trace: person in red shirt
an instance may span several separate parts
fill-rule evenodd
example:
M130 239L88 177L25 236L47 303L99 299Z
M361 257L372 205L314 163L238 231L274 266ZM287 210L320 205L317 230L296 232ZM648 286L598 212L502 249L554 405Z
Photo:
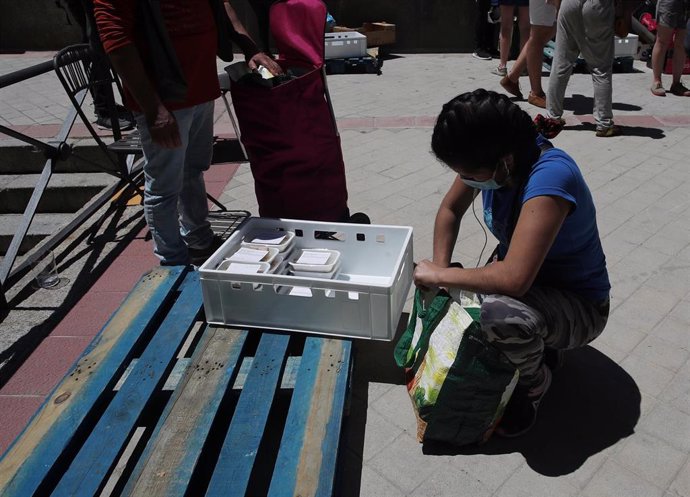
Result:
M220 240L214 237L207 218L208 212L203 172L209 168L212 154L214 101L220 94L216 68L217 34L210 0L169 0L160 3L160 14L187 88L184 98L169 98L161 91L147 34L153 27L144 23L140 10L145 2L136 0L94 0L94 14L103 46L125 87L125 104L134 112L141 138L145 161L144 213L155 244L154 251L163 265L199 264L218 247ZM246 40L241 45L250 69L263 65L276 75L282 72L279 65L265 53L258 51L227 0L225 10L237 34Z

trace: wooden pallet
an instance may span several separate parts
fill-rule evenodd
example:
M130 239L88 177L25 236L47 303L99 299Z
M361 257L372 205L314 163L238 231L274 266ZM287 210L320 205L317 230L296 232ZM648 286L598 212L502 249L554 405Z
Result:
M351 364L351 341L209 326L204 323L198 272L160 267L145 275L67 376L62 381L0 461L0 495L7 497L121 495L161 496L332 495L334 486L338 448Z

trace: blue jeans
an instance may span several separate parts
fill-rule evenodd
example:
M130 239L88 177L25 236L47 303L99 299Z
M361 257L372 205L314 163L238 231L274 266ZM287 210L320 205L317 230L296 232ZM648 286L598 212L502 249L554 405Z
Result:
M178 124L182 146L174 149L163 148L152 142L144 114L136 114L136 119L146 161L143 169L145 177L144 206L145 217L154 241L154 252L164 265L188 264L188 248L205 248L211 244L213 233L207 220L208 208L203 174L210 166L212 155L214 101L205 103L173 112Z

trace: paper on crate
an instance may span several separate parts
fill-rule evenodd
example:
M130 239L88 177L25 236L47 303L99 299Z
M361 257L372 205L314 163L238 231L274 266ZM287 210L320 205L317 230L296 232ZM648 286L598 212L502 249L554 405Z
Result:
M330 252L322 251L318 251L304 250L296 262L300 264L319 265L325 265L328 261L332 254Z
M265 231L267 232L254 233L249 243L259 244L272 245L278 245L282 243L285 239L286 235L282 235L278 234L274 231Z
M253 263L260 262L269 254L268 250L264 250L251 248L247 247L242 247L229 257L229 260L233 262L238 262Z

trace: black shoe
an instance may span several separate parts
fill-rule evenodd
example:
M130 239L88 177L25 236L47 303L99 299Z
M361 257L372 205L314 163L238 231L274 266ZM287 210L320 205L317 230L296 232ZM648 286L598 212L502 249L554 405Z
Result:
M537 416L538 407L543 397L548 390L551 383L551 372L548 367L542 366L544 373L544 380L542 384L536 387L528 388L517 386L507 405L503 416L496 430L496 434L503 437L510 438L517 437L525 433L534 426Z
M482 60L491 60L492 58L491 54L486 50L479 48L473 52L472 56L475 58Z
M121 131L126 131L134 128L135 124L134 118L131 112L123 106L118 104L116 105L116 109L118 116L118 123ZM97 111L96 114L96 125L101 129L112 129L112 124L110 116L106 111L101 112Z
M210 244L208 247L202 249L192 248L188 248L188 252L191 264L196 266L200 266L205 263L207 259L217 251L224 242L224 240L219 235L214 235Z
M362 212L356 212L350 216L348 221L347 222L354 224L371 224L371 221L368 215Z
M544 351L544 355L543 362L553 373L562 367L565 361L564 350L554 349L549 347L545 347Z

